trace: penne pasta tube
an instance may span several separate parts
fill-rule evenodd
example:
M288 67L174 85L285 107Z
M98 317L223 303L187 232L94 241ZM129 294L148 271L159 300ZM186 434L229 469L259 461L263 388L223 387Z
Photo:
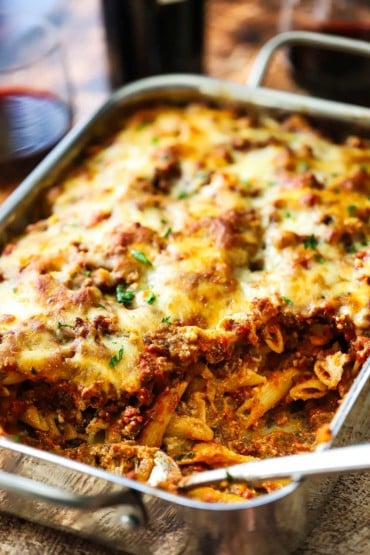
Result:
M175 414L170 421L166 431L166 436L174 436L180 438L202 441L211 441L214 436L212 429L204 422L197 418L185 415L180 416Z
M314 366L314 371L319 380L324 384L330 389L336 388L342 377L344 366L349 360L349 356L347 354L340 352L336 352L335 354L329 355L324 359L320 360L317 360Z
M277 353L282 353L284 349L284 340L282 332L279 326L275 323L268 323L263 330L262 333L264 340L268 346L271 350Z
M187 453L185 457L181 458L180 465L198 463L203 463L212 466L218 465L225 466L256 460L256 458L248 455L242 455L220 444L213 442L209 442L203 443L203 442L194 445L191 452Z
M290 396L293 400L297 400L302 399L302 400L322 398L327 392L327 386L321 382L318 378L312 377L301 382L293 386L290 390Z
M151 412L150 418L140 435L139 441L142 445L146 445L150 447L160 447L168 425L173 415L177 405L186 389L188 385L188 381L178 382L174 387L165 389L157 398L156 402Z
M29 406L21 416L20 420L35 429L46 432L49 431L49 426L46 420L39 412L35 406Z
M267 412L274 407L288 394L294 379L300 372L295 368L289 368L284 370L278 371L271 373L267 382L261 386L257 386L253 392L253 397L246 400L238 409L238 414L245 416L245 424L247 429L257 423L260 418Z

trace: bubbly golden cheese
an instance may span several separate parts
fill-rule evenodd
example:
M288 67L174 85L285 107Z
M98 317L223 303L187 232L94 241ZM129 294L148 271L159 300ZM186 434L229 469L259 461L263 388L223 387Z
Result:
M256 125L226 109L217 110L194 104L186 108L165 107L148 110L128 119L109 145L92 154L61 183L50 217L34 226L4 252L0 264L2 357L16 364L19 373L47 373L48 379L67 378L80 385L88 385L97 380L113 385L118 392L139 387L136 360L143 347L143 334L164 325L188 326L194 322L203 330L219 330L224 319L247 311L251 299L265 297L289 303L294 310L306 313L317 307L331 305L340 314L347 314L359 328L369 329L369 228L370 148L351 144L341 145L330 142L298 119L282 124L266 118ZM71 342L62 338L75 324L77 317L83 320L89 331ZM115 287L122 283L135 297L127 307L116 301ZM96 320L108 317L115 331L97 337ZM122 348L124 354L114 367L110 361Z
M369 336L370 298L369 216L370 212L370 146L351 136L342 144L335 144L296 115L281 122L270 117L255 118L234 109L192 104L185 106L157 106L144 108L124 117L110 139L88 147L83 157L50 192L50 216L29 226L23 234L4 247L0 262L0 370L3 414L16 414L4 427L9 431L18 419L41 432L63 437L63 442L89 437L108 427L107 443L135 437L144 445L160 447L164 437L169 451L178 453L171 437L186 434L183 445L199 463L222 460L226 463L244 457L246 448L234 443L270 409L286 399L322 398L338 387L341 392L365 357L364 338ZM50 421L45 390L36 391L41 384L58 385L51 398L62 404ZM232 415L239 433L223 427L221 414ZM174 411L188 387L188 400L174 417ZM202 439L212 443L212 450L191 442ZM151 422L161 422L161 432L153 431ZM235 451L232 457L219 443ZM37 398L38 413L31 407ZM185 465L189 454L181 455Z

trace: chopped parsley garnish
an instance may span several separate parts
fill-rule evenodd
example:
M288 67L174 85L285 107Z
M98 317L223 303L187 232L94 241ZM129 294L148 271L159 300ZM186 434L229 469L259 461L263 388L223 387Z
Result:
M190 459L194 458L195 454L192 452L189 452L181 454L176 458L177 461L181 461L185 459Z
M147 303L151 305L155 302L156 298L156 296L154 292L150 292L145 300L146 300Z
M69 324L65 324L60 321L58 321L58 329L67 328L75 329L74 328L74 326Z
M105 310L108 310L107 307L102 304L99 303L97 306L99 308L101 308Z
M347 206L347 211L350 217L355 217L357 212L357 207L354 205L351 205Z
M249 179L242 179L241 183L245 186L247 186L251 185L251 180Z
M181 191L178 195L177 198L180 200L185 199L189 197L189 193L185 191Z
M293 303L293 302L290 298L283 296L283 298L284 302L288 305L292 305Z
M163 236L163 238L168 238L169 236L172 232L172 228L170 227L169 226Z
M313 250L317 248L318 244L318 240L313 233L308 238L304 240L304 248L307 249L311 248Z
M12 291L15 295L18 291L18 290L15 286L12 290Z
M11 435L6 436L11 440L18 443L20 442L20 438L19 435L13 434Z
M153 136L151 140L152 145L153 144L157 144L159 141L159 137L155 136Z
M318 263L323 264L325 263L325 259L320 255L319 254L315 254L315 259Z
M304 172L308 170L309 169L309 165L305 161L301 161L297 166L297 171L300 172Z
M122 348L120 348L117 354L113 355L114 356L110 359L109 364L110 368L114 368L122 359L123 357L124 349Z
M148 121L144 121L142 122L141 122L137 125L135 129L138 131L140 131L146 128L147 126L148 128L149 123Z
M138 261L143 264L150 266L152 266L152 264L151 262L143 252L135 249L131 251L132 256Z
M172 324L170 315L162 318L161 323L163 323L169 326Z
M347 246L346 247L345 249L347 253L352 254L357 252L355 245L352 244Z
M226 479L230 484L233 480L233 478L231 474L227 471L226 472Z
M284 212L284 217L287 218L291 218L292 214L291 216L291 212L287 211Z
M89 276L87 277L91 276L92 272L92 270L90 269L84 269L82 273L87 276Z
M135 293L133 291L127 290L125 289L124 285L120 284L116 286L116 298L119 303L125 305L123 306L127 307L131 305L135 297Z

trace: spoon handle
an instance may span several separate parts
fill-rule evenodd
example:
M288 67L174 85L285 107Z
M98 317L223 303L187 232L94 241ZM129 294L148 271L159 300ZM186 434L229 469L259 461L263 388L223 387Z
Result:
M297 478L301 476L317 475L355 471L370 469L370 443L332 449L324 451L279 457L244 463L220 469L202 472L190 476L181 481L181 489L188 489L192 487L229 480L254 482L287 477Z

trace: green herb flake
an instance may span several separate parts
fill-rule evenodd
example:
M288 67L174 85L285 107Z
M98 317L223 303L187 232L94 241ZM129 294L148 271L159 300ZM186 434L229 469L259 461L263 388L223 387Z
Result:
M84 269L82 273L87 276L89 276L87 277L91 276L92 272L92 270L90 269Z
M131 251L132 256L139 262L145 265L152 266L154 265L151 262L143 252L135 249Z
M233 482L233 478L231 474L227 471L226 472L226 479L228 483L229 483Z
M114 368L122 359L123 358L124 350L123 348L120 348L117 354L116 354L110 359L109 364L110 368Z
M74 329L74 326L69 324L65 324L60 321L58 321L58 325L57 323L58 329L69 328Z
M163 238L168 238L169 236L172 232L172 228L170 227L169 226L163 236Z
M108 310L107 307L102 304L99 303L97 306L99 308L101 308L105 310Z
M149 126L149 122L147 121L142 121L144 122L140 122L135 128L136 131L140 131L148 127Z
M159 140L159 137L155 136L153 136L151 140L151 143L154 144L158 144Z
M177 198L180 200L185 199L189 197L189 193L185 191L181 191L178 195Z
M309 248L314 250L317 248L318 244L318 240L313 233L308 238L304 240L304 247L305 249L309 249Z
M351 254L353 254L357 252L355 245L351 244L353 245L350 245L346 246L345 251L346 249L346 253Z
M135 297L135 293L133 291L127 290L125 288L123 284L119 284L116 288L116 298L119 303L124 305L126 307L130 306L132 303Z
M291 218L292 216L291 212L287 211L284 212L284 217L287 218Z
M251 180L249 179L242 179L242 182L241 180L242 185L246 186L250 186L251 184Z
M161 323L163 323L169 326L172 325L171 318L170 316L167 316L162 318Z
M15 286L12 290L13 294L17 294L18 292L18 290Z
M6 436L11 440L11 441L19 443L21 440L20 441L20 436L15 434L14 434Z
M284 296L282 297L284 301L287 305L292 305L293 303L293 301L289 298Z
M309 167L309 166L306 161L302 161L298 163L297 167L297 171L300 172L304 172L308 171Z
M156 296L154 292L150 292L145 300L146 300L147 304L151 305L155 302L156 298Z
M181 454L175 459L178 461L180 461L188 459L193 459L195 456L196 455L192 452L189 452Z
M347 211L350 217L355 217L357 212L357 207L354 205L351 205L347 206Z
M323 264L325 263L325 259L320 255L319 254L315 254L315 259L319 264Z

